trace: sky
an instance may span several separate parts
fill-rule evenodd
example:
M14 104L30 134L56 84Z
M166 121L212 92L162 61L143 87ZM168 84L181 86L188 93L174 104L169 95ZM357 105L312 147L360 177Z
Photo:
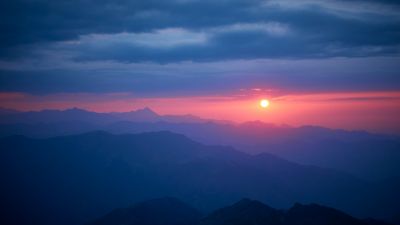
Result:
M148 106L161 114L193 114L208 118L244 121L258 120L280 124L303 125L318 125L336 128L366 130L375 132L400 133L400 2L393 0L278 0L153 0L139 1L117 0L76 0L64 1L42 0L6 0L0 3L0 107L22 110L61 109L77 107L100 112L129 111ZM257 103L264 98L270 99L271 105L266 109L261 109Z

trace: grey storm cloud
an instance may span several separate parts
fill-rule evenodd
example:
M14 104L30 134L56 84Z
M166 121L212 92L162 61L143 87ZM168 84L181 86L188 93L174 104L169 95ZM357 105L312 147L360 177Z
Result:
M77 45L67 51L74 51L76 60L158 61L163 63L189 60L196 61L265 58L283 57L292 58L306 57L367 56L397 54L400 40L400 14L396 12L400 5L395 1L269 1L247 0L218 1L178 0L173 1L155 0L138 1L116 0L82 0L60 1L38 0L1 1L0 46L0 57L6 58L29 56L32 47L46 48L45 43L69 41L79 41L83 37L93 34L117 34L115 38L101 46L95 44ZM124 33L140 34L151 33L170 28L179 28L196 33L207 33L207 43L188 43L167 48L118 41L118 34ZM284 36L269 35L256 29L248 29L220 32L215 32L215 29L243 24L267 24L270 23L282 24L290 28L290 35Z

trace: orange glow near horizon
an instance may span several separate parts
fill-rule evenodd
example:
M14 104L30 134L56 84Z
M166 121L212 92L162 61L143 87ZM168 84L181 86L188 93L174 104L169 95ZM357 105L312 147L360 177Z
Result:
M268 110L260 110L260 99L264 99L263 96L252 95L248 96L237 95L223 96L206 96L151 98L144 98L136 97L129 93L92 94L88 93L66 94L57 94L38 96L21 93L0 93L1 107L15 109L23 111L49 109L66 109L76 107L97 112L119 112L130 111L142 108L149 107L161 115L172 114L190 114L205 118L221 120L229 120L237 122L253 121L258 120L278 124L287 124L296 126L305 125L316 125L334 128L351 129L400 134L400 92L366 92L298 94L277 96L267 96L274 104L268 104Z

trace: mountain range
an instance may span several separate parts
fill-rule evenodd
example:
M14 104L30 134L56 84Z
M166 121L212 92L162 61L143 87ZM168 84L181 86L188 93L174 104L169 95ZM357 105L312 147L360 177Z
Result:
M400 181L400 137L393 135L374 134L363 131L345 131L313 126L292 127L285 125L275 125L256 121L239 124L225 121L215 121L204 119L189 115L179 116L162 116L147 108L125 113L96 113L74 108L62 111L56 110L47 110L35 112L20 112L4 109L0 111L0 136L23 135L30 137L55 137L53 136L79 134L96 130L103 130L114 134L147 132L168 130L172 132L179 133L202 143L212 145L228 145L248 154L269 153L297 163L344 171L366 180L387 182L391 181L396 182Z
M80 224L105 214L115 208L123 207L143 200L165 196L172 196L183 200L204 212L209 212L247 197L267 202L274 207L285 208L297 202L308 203L312 202L337 208L358 217L370 217L391 220L400 212L398 202L400 189L392 183L370 182L341 171L297 164L267 153L252 155L238 151L231 147L203 145L182 135L166 131L135 134L115 135L101 131L97 131L76 135L37 139L20 136L11 136L0 139L0 176L2 183L0 189L1 207L4 209L0 224Z

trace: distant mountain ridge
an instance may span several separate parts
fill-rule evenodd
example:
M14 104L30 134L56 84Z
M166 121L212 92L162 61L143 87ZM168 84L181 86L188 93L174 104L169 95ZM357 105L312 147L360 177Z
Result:
M243 199L229 206L217 210L204 217L199 216L202 214L193 208L177 199L173 198L160 198L140 203L128 208L118 209L86 225L184 225L391 225L388 223L371 219L363 220L357 219L335 209L314 204L304 205L297 203L288 210L278 210L270 207L261 202L248 199Z
M103 113L93 112L77 108L72 108L64 110L47 110L22 112L8 109L0 109L0 123L6 124L15 123L26 123L30 124L39 123L53 123L71 121L77 121L98 124L105 124L120 121L143 122L158 122L160 121L178 123L201 123L215 121L210 119L203 119L199 117L188 114L189 115L159 115L151 109L147 107L133 111L125 112L117 112Z
M8 110L0 114L0 137L17 134L33 137L48 137L77 134L97 130L104 130L115 134L126 133L137 133L168 130L177 133L183 134L194 140L211 145L230 145L241 151L252 154L267 152L294 162L345 171L361 178L373 181L400 179L400 137L370 133L361 131L353 131L337 130L313 126L292 127L288 126L279 126L256 121L239 124L206 120L189 115L183 116L161 116L148 108L126 113L96 113L74 108L65 111L51 110L46 110L39 112L16 112Z

